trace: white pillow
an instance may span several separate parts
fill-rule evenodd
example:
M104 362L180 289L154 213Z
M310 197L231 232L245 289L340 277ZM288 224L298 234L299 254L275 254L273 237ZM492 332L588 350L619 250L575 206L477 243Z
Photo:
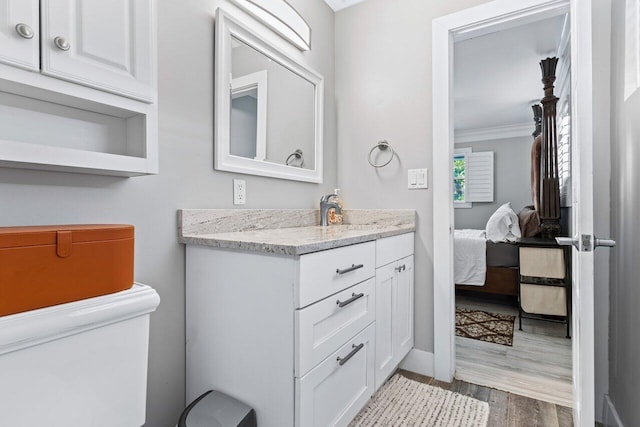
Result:
M499 207L492 215L489 219L486 225L486 238L494 242L517 241L521 236L521 232L519 225L518 217L511 207L510 202L508 202Z

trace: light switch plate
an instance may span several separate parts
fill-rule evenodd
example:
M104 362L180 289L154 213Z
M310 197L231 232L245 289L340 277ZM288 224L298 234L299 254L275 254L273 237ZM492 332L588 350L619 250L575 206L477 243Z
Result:
M246 184L245 180L237 179L233 179L233 205L242 205L246 204Z
M421 169L408 169L408 189L424 189L428 188L428 169L425 168Z

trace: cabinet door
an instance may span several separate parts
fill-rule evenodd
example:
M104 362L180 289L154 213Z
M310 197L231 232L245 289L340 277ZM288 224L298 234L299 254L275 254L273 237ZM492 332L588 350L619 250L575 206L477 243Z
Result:
M399 364L413 346L414 336L414 256L409 256L395 263L397 277L394 295L395 295L395 301L393 317L393 331L394 365Z
M51 76L121 95L149 102L154 102L154 60L155 36L154 0L41 0L42 31L41 43L42 57L42 73Z
M0 62L34 71L39 70L39 0L0 0Z
M300 379L296 378L296 427L320 427L347 426L363 406L368 402L374 391L374 325L370 325Z
M376 321L375 376L375 389L377 390L393 371L395 368L394 327L395 300L396 284L397 278L395 268L397 267L396 263L392 263L377 269L376 270L376 311L375 315Z

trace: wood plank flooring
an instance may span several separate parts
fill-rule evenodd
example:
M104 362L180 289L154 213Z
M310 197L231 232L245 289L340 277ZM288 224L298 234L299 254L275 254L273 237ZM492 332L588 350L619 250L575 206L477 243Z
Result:
M475 398L489 403L490 409L488 427L569 427L573 426L572 412L570 408L486 387L455 379L451 384L418 374L402 370L398 372L407 378Z
M568 407L572 407L572 359L571 340L565 338L565 325L523 318L523 331L518 331L518 320L516 319L513 346L511 347L456 336L456 378L461 380L494 388L534 399ZM517 315L517 307L457 296L456 305L466 308Z

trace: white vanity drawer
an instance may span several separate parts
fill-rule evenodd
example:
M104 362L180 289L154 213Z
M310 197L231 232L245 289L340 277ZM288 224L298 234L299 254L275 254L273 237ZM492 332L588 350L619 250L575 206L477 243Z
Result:
M376 267L383 266L404 257L414 254L414 233L412 232L386 238L380 239L376 241Z
M355 284L363 281L374 276L375 272L375 242L368 242L299 256L299 282L296 308L304 307Z
M295 377L301 377L341 346L358 332L374 321L375 317L375 280L372 278L305 308L296 311L296 354Z
M374 325L372 324L331 355L315 368L302 378L296 378L295 382L296 394L296 427L313 427L346 426L369 400L374 390Z

